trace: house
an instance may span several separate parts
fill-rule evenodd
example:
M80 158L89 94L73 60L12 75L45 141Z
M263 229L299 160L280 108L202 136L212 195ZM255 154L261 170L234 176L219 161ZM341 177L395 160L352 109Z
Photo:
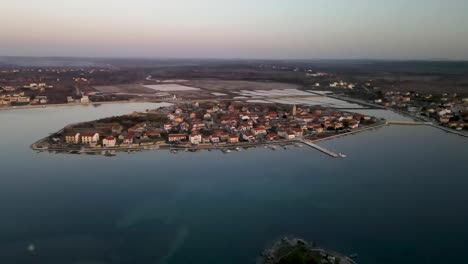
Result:
M219 143L220 141L220 139L218 135L215 134L210 136L210 141L213 143Z
M115 134L121 134L123 130L123 127L119 124L115 124L117 125L113 125L111 128L112 133Z
M123 139L123 144L125 144L129 145L133 144L134 136L134 134L127 134Z
M65 135L65 142L69 144L78 144L80 141L80 133L70 133Z
M291 131L282 130L278 131L278 136L279 136L286 139L294 139L296 134L292 131Z
M267 140L271 141L276 139L278 138L278 134L276 133L270 133L266 136Z
M262 135L266 135L267 133L265 126L257 126L259 127L252 128L251 131L253 134L253 135L257 136Z
M226 131L222 129L217 129L213 131L215 135L216 134L219 137L221 141L227 141L229 137L229 133Z
M238 143L239 141L239 136L237 135L229 135L228 142L231 143Z
M187 122L183 122L179 125L181 130L185 131L189 131L190 130L190 126Z
M161 136L161 132L158 130L150 130L146 132L146 136L150 138L159 138Z
M21 103L29 103L30 101L30 97L21 96L19 97L18 98L18 102Z
M164 129L167 131L171 130L173 126L171 123L165 123L164 125Z
M303 129L301 128L295 128L293 129L292 130L293 133L294 131L295 137L302 137L303 135Z
M211 114L207 113L205 113L203 117L204 120L210 120L211 118Z
M129 133L140 133L144 131L145 131L147 125L144 122L142 123L137 124L130 128L128 130Z
M448 123L450 120L450 116L444 115L446 116L441 116L439 119L440 123Z
M276 112L269 112L267 116L271 119L278 119L278 113Z
M192 122L192 128L198 129L203 128L206 126L205 123L204 123L201 121L197 120L197 121Z
M187 139L185 138L187 138L185 134L169 134L168 137L168 141L171 142L177 142L182 141Z
M180 123L184 121L184 117L179 115L180 116L176 116L174 119L175 122Z
M82 98L80 100L81 103L84 104L90 103L90 100L88 96L82 96Z
M116 145L116 138L112 136L109 136L103 139L103 146L108 147L115 147Z
M286 132L286 136L285 138L290 140L296 138L296 133L292 131L288 131Z
M252 134L248 132L246 134L245 132L242 136L243 139L247 141L253 141L255 139L253 135L254 134Z
M39 95L35 97L36 101L37 99L39 103L41 104L45 104L49 101L48 100L47 96L41 96Z
M99 139L99 133L95 132L89 132L87 133L83 133L81 136L81 140L82 144L97 144L97 143Z
M243 131L244 132L249 130L253 127L252 126L249 122L242 122L239 126L239 131Z
M344 126L342 122L335 122L333 125L334 129L342 129Z
M189 137L189 141L193 144L200 144L202 141L202 136L199 134L191 134Z
M348 126L349 128L354 129L359 127L359 121L354 120L350 120L352 121L349 121Z

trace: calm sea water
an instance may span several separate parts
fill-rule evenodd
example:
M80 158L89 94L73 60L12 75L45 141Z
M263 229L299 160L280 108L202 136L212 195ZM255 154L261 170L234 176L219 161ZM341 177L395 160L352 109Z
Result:
M160 263L183 264L255 263L256 257L269 242L283 236L299 236L344 253L359 253L359 263L368 264L437 263L464 262L468 237L468 156L467 139L425 127L393 126L322 142L321 145L348 155L346 159L334 159L307 147L273 151L263 148L226 154L217 151L171 154L166 151L158 151L124 154L113 157L35 153L28 148L31 143L69 123L151 108L155 104L123 104L5 111L0 113L0 263L89 263ZM27 251L30 244L35 246L34 252Z

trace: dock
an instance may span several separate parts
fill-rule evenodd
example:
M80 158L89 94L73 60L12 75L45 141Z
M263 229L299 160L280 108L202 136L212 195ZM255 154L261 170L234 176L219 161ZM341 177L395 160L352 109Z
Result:
M342 157L344 157L343 156L325 148L315 144L310 141L306 140L302 140L303 143L307 145L324 153L330 156L335 158Z

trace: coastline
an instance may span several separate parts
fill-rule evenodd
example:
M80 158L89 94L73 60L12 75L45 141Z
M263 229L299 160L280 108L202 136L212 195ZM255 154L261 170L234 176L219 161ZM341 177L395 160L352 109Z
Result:
M122 100L120 101L108 101L100 102L78 103L71 103L55 104L33 105L18 106L14 106L0 107L0 111L17 110L29 109L42 108L58 107L75 106L85 106L94 105L111 104L132 103L153 103L153 101L143 100L145 101L133 100Z
M311 137L305 137L287 140L288 139L270 141L256 142L225 143L215 144L201 144L197 145L185 144L177 144L179 145L163 143L165 144L137 145L127 145L112 147L99 147L79 146L62 148L64 147L50 147L47 142L50 136L47 136L37 141L30 145L30 149L37 151L62 152L64 153L77 152L85 154L88 153L99 153L105 151L115 151L120 152L154 150L162 149L195 151L202 150L224 150L238 148L246 148L262 146L287 145L304 143L304 141L312 143L318 142L335 138L354 134L379 128L384 126L388 126L387 122L367 126L351 131L320 138L308 139ZM54 133L55 134L63 132L63 129L62 129ZM47 145L47 147L42 147L39 145Z

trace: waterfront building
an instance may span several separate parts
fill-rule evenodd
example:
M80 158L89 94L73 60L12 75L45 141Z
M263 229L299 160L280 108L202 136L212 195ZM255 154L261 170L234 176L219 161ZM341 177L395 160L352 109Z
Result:
M116 138L112 136L109 136L103 139L103 146L108 147L115 147L116 143Z
M176 142L186 140L186 138L187 138L185 134L169 134L168 137L168 141L171 142Z
M294 132L294 136L297 137L302 137L303 135L303 129L301 128L295 128L291 131Z
M80 141L80 133L70 133L65 135L65 142L69 144L78 144Z
M230 143L238 143L239 141L239 136L237 135L230 135L228 141Z
M211 135L210 137L210 141L213 143L219 143L220 141L220 139L218 135Z
M82 144L96 144L98 142L99 138L99 133L95 132L90 132L86 133L83 133L81 136L81 140Z
M90 100L88 96L82 96L82 98L80 100L81 103L84 104L90 103Z
M267 140L271 141L276 139L278 138L278 134L276 133L271 133L266 136Z
M123 139L123 144L125 144L129 145L133 144L134 136L133 134L127 134Z
M200 144L202 141L202 136L199 134L198 134L194 133L196 134L191 134L189 137L189 141L193 144Z
M255 138L254 137L251 133L247 132L248 133L244 133L242 136L243 139L247 141L254 141Z

